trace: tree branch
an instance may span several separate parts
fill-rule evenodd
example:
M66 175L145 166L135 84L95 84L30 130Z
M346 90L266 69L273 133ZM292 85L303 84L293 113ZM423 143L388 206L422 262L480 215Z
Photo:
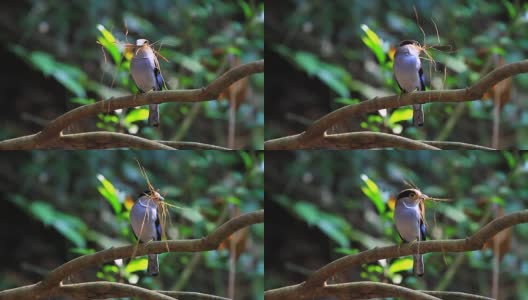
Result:
M155 291L128 284L108 282L90 282L88 283L83 283L63 285L51 292L48 296L65 296L74 297L78 299L94 299L109 298L138 297L142 299L149 299L158 300L162 299L169 300L173 300L177 298L178 300L191 299L216 300L230 300L227 298L201 293L177 291Z
M264 60L260 60L233 68L219 77L206 87L200 89L184 90L154 91L142 94L125 96L97 102L93 104L81 106L66 113L53 120L38 133L26 136L5 140L0 142L0 150L15 150L38 149L46 148L48 144L56 141L60 136L61 131L71 124L81 119L94 116L100 113L108 113L114 110L133 107L155 103L176 102L197 102L210 101L216 99L221 92L233 83L252 74L264 72Z
M97 149L120 148L131 148L151 150L174 150L178 149L158 141L154 141L144 138L128 134L109 132L89 132L87 133L83 133L62 135L53 142L47 143L45 148L80 149Z
M205 237L200 239L182 240L173 240L153 242L142 244L112 248L100 251L96 253L82 256L74 259L58 267L50 272L47 277L37 284L6 290L0 292L0 299L20 299L20 297L27 299L38 299L45 296L49 291L60 287L60 282L65 278L81 270L118 259L145 255L151 253L178 252L194 252L215 250L220 244L224 240L236 231L253 224L262 223L264 220L264 210L257 211L245 214L227 221Z
M73 134L62 135L57 139L52 142L47 143L42 149L66 149L70 150L77 149L97 149L120 148L130 148L154 150L197 149L226 150L233 150L228 148L203 143L178 141L166 141L152 140L128 134L100 131L102 132L92 132ZM30 146L28 149L37 149Z
M505 229L521 223L528 223L528 210L523 210L493 220L487 224L471 236L465 239L449 240L440 240L416 242L371 249L360 253L343 257L328 264L311 274L306 281L298 285L283 287L265 292L266 299L283 299L294 296L299 297L304 295L309 296L317 289L325 287L325 281L336 274L350 269L352 266L377 261L381 259L392 258L420 253L441 252L461 252L478 250L483 248L485 242L499 232Z
M523 61L507 64L492 71L483 77L473 85L465 89L426 91L420 91L398 95L376 98L340 108L322 117L316 121L300 134L269 140L265 142L265 149L271 150L290 149L312 148L314 144L318 145L324 137L325 131L329 128L342 121L352 119L350 118L368 113L375 112L382 109L395 108L415 104L422 104L432 102L459 102L472 101L481 99L485 92L499 82L514 75L528 72L528 59Z

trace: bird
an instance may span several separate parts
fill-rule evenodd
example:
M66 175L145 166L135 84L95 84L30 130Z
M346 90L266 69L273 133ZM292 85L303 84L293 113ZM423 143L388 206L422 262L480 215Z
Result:
M409 93L416 90L421 91L425 91L425 80L420 58L419 56L422 50L418 42L411 40L405 40L401 42L396 50L394 57L394 63L393 68L396 81L400 89L404 93ZM424 122L424 114L422 104L413 104L413 122L414 126L423 126Z
M163 77L160 70L159 62L153 50L150 46L149 41L145 39L138 39L136 42L136 50L130 64L130 73L140 92L143 93L150 91L161 91L165 84ZM159 111L158 104L149 104L149 115L148 119L149 125L156 127L159 126Z
M405 242L426 241L425 210L424 200L431 198L417 189L407 189L400 192L397 197L394 215L394 219L396 227L401 239ZM424 274L423 254L415 254L413 257L413 270L415 275L420 276Z
M162 230L157 207L158 201L163 201L164 199L157 191L146 190L140 194L138 199L133 206L130 212L130 220L134 235L140 242L145 243L152 241L160 241L162 236ZM158 254L148 254L148 264L147 271L149 275L154 276L158 275L159 271Z

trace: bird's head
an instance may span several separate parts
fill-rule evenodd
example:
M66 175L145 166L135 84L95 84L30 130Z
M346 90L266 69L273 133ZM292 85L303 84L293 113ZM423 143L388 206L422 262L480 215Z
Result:
M145 190L138 196L141 197L147 197L153 200L158 201L164 201L164 197L160 195L157 191Z
M149 45L149 41L145 39L137 39L136 41L136 45L137 47L141 47L145 45L147 46Z
M405 40L401 42L400 43L396 51L397 56L398 55L412 55L419 56L419 55L424 49L419 43L419 42L412 40Z
M432 198L422 193L420 190L416 189L407 189L400 192L397 197L397 201L405 201L405 203L412 205L416 205L420 203L423 203L424 200L430 199Z

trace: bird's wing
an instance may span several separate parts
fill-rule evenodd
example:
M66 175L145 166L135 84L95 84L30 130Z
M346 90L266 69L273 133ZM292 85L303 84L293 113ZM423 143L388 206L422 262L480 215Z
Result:
M162 90L162 89L164 86L165 85L164 80L159 69L157 68L155 68L154 71L154 73L156 81L157 86L157 90Z
M426 228L424 223L422 219L420 219L420 229L421 239L419 240L424 241L426 240Z
M156 239L157 241L161 241L162 235L161 237L162 233L162 230L161 225L158 217L155 221L156 231Z
M421 87L421 91L425 91L426 89L425 84L425 80L423 72L423 70L420 66L419 72L419 76Z

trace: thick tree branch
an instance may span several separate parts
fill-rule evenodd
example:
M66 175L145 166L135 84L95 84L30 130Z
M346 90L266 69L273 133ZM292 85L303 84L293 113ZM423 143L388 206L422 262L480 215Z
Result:
M461 102L478 100L482 98L485 92L499 82L514 75L528 72L528 60L524 60L519 62L508 64L492 71L486 75L469 88L464 89L415 92L401 95L396 95L376 98L340 108L322 117L316 121L300 134L269 140L265 142L265 149L271 150L312 148L313 144L319 144L327 129L342 121L351 119L352 117L374 112L384 109L393 108L415 104L420 104L432 102Z
M44 295L49 291L60 287L60 282L65 278L84 269L95 266L118 259L145 255L149 253L180 252L194 252L215 250L220 244L224 240L236 231L253 224L262 223L264 220L264 210L254 211L232 219L224 223L204 238L188 240L173 240L154 242L143 244L112 248L100 251L96 253L82 256L68 262L51 271L46 278L36 284L17 288L0 292L0 299L20 299L21 296L25 299L39 299L40 295Z
M478 145L460 142L438 141L426 141L422 140L421 142L432 146L440 148L443 150L498 150L493 148Z
M496 149L476 145L458 142L419 141L392 134L375 132L351 132L353 133L330 134L326 134L321 138L313 140L310 145L311 148L352 149L392 148L416 150L456 150L461 149L484 150L494 150ZM284 144L288 148L282 148L279 150L291 150L298 149L301 145L298 140L294 140Z
M182 150L204 149L213 150L232 150L234 149L214 145L196 142L176 141L156 141L159 143L176 148Z
M528 223L528 210L523 210L493 220L487 224L470 237L464 239L450 240L441 240L417 242L412 243L375 248L356 254L343 257L328 264L311 274L306 281L298 285L283 287L265 292L266 299L285 299L292 296L311 295L315 289L319 289L325 286L325 281L336 274L349 269L356 265L377 261L381 259L392 258L420 253L441 252L462 252L478 250L482 249L485 242L501 231L505 229L521 223Z
M72 297L76 299L102 299L122 297L139 297L140 299L157 300L175 300L172 296L165 295L159 292L128 284L108 282L90 282L88 283L83 283L63 285L57 288L51 290L47 297L52 296L61 296Z
M174 150L178 149L158 141L154 141L144 138L128 134L108 132L89 132L87 133L83 133L62 135L53 142L46 144L46 148L75 149L98 149L121 148L126 148L152 150Z
M137 297L143 299L150 299L157 300L161 299L172 300L176 299L181 300L190 299L207 300L230 300L227 298L202 293L192 292L186 292L180 291L176 292L170 291L162 291L150 290L132 285L120 283L106 282L90 282L88 283L83 283L63 285L53 290L49 295L52 296L66 296L73 297L77 299L96 299L132 297Z
M150 150L165 150L188 149L233 150L228 148L203 143L178 141L167 141L151 140L128 134L100 131L102 132L92 132L73 134L62 135L57 139L52 142L47 143L43 149L66 149L70 150L79 149L97 149L120 148L145 149ZM32 146L27 149L37 149ZM25 144L27 147L32 145Z
M142 94L125 96L102 101L92 104L82 106L72 110L58 117L47 125L39 132L35 134L2 141L0 143L0 150L8 150L37 149L46 148L48 143L53 143L59 138L62 130L71 124L81 119L94 116L100 113L109 113L117 109L129 108L154 103L177 102L197 102L210 101L216 99L220 93L233 83L252 74L264 72L264 60L260 60L233 68L222 75L207 86L201 89L185 90L175 90L150 92Z
M420 291L422 292L433 296L440 297L444 300L495 300L494 298L486 297L478 295L471 294L458 292L438 291Z

